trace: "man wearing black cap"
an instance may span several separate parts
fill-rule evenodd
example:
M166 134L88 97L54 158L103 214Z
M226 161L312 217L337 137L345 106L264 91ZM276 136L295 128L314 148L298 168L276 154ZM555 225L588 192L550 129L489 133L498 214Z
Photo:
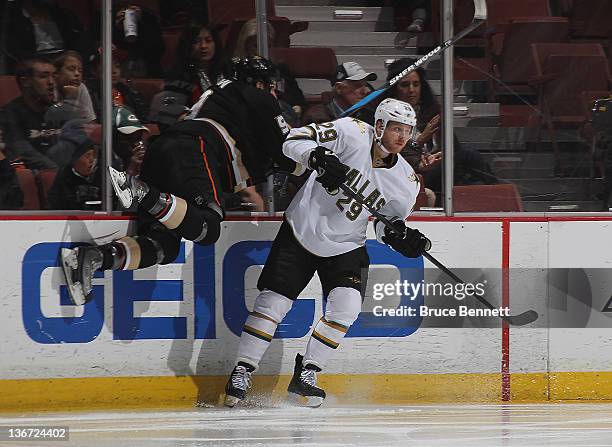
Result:
M319 123L332 121L340 117L343 112L366 96L372 90L368 83L377 79L377 75L372 72L366 72L357 62L346 62L339 65L336 71L334 78L330 80L333 88L333 95L329 101L309 108L304 115L303 120L304 123Z

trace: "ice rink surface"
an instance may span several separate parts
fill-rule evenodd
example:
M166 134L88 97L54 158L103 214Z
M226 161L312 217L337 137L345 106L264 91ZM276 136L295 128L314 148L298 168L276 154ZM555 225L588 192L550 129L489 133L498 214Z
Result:
M612 404L552 404L530 405L439 405L344 407L327 405L317 409L286 407L242 409L200 408L189 411L125 411L46 413L0 417L0 426L69 426L69 442L33 441L0 441L1 446L20 446L138 447L143 446L169 447L222 446L420 446L463 446L467 447L494 446L612 446Z

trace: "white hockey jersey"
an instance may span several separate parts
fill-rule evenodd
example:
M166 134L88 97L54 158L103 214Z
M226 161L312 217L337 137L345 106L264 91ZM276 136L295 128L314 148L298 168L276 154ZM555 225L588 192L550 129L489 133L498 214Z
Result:
M372 144L374 137L373 127L359 120L347 117L329 123L315 124L292 129L283 146L284 155L307 167L310 154L316 146L322 146L334 152L342 163L351 167L345 183L362 198L364 202L378 210L385 216L407 218L413 209L419 189L419 182L412 167L400 156L395 156L396 161L389 167L373 167ZM330 195L316 179L316 172L313 172L294 198L285 213L286 218L293 229L295 236L305 249L318 256L329 257L345 253L364 245L366 240L366 229L370 213L341 191L336 195ZM382 232L378 231L379 240Z

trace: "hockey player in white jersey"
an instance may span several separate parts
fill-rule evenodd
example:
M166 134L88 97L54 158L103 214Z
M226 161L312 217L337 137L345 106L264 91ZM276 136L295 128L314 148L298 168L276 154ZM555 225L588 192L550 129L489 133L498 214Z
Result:
M245 397L251 383L251 377L272 340L277 327L291 308L295 300L317 271L327 302L324 316L315 325L303 356L297 353L293 377L288 388L290 396L303 406L320 406L326 393L316 385L316 377L360 313L369 264L369 258L365 246L369 214L361 205L339 191L339 185L344 183L378 211L393 220L397 233L386 229L382 223L374 222L378 240L409 257L419 257L430 243L419 231L405 227L404 221L411 214L419 189L419 183L411 166L398 154L412 136L416 123L415 112L409 104L395 99L385 99L375 110L375 128L359 120L347 117L332 122L292 129L283 146L283 154L314 171L290 204L258 282L259 294L243 328L235 365L226 386L226 405L232 407Z

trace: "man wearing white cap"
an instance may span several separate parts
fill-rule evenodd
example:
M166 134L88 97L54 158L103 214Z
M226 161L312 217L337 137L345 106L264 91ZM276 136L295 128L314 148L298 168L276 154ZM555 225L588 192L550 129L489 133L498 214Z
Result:
M332 121L339 118L342 112L366 96L371 91L368 82L377 80L377 75L372 72L366 72L357 62L346 62L339 65L336 70L334 77L331 81L333 88L333 96L329 102L311 107L305 112L303 119L303 123L319 123Z

